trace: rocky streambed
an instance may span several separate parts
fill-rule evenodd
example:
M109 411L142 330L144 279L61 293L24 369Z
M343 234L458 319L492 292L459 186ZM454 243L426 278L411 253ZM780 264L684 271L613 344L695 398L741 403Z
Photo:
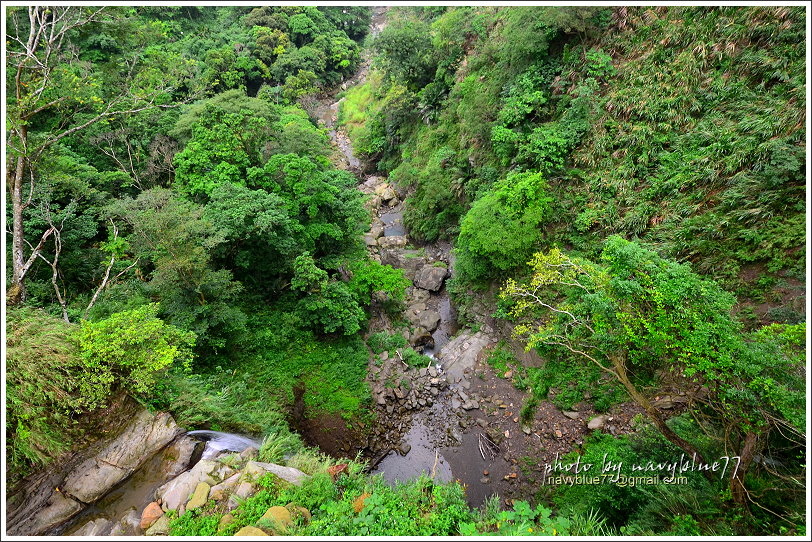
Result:
M523 422L518 415L528 394L514 388L510 374L499 374L485 361L498 340L511 334L486 317L478 331L460 330L445 283L453 274L453 254L449 243L418 243L411 239L403 221L405 191L381 175L369 171L354 154L350 140L336 123L341 101L332 94L323 97L316 106L314 115L328 132L335 147L335 163L359 176L359 189L367 195L366 205L371 215L371 226L364 239L371 258L403 271L412 284L407 290L405 324L396 324L381 310L373 315L368 333L383 331L404 335L410 347L431 358L424 367L408 367L401 351L386 351L371 357L367 373L376 415L373 427L360 446L345 446L344 452L360 452L370 461L373 471L392 481L410 479L425 473L439 480L458 480L464 484L470 505L479 506L489 495L498 494L505 500L531 497L543 482L543 466L583 443L584 435L597 428L614 433L631 431L632 418L640 410L627 405L611 415L598 415L587 402L575 406L572 411L562 412L547 401L541 402L533 419ZM370 65L367 59L352 80L342 86L342 90L364 82ZM541 360L513 345L515 355L526 365L541 364ZM375 10L372 34L383 28L385 8ZM309 439L313 444L324 440L322 434Z

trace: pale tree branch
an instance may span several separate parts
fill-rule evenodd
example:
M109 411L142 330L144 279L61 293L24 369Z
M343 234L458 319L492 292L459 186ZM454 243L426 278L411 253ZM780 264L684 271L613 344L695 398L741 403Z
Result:
M122 276L131 269L138 263L137 259L130 265L114 277L112 281L110 281L110 274L113 266L116 260L115 254L112 254L109 262L106 268L103 279L94 293L89 303L84 312L83 318L86 318L90 310L97 300L101 292L109 286L114 283ZM113 220L110 218L110 222L113 229L114 236L114 240L118 238L118 229Z

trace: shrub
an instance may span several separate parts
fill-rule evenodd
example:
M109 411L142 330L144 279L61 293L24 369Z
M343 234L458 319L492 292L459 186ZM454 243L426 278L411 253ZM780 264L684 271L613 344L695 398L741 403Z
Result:
M366 342L375 354L379 354L384 351L392 352L407 345L408 341L403 335L397 334L390 334L382 330L381 332L375 333L369 336Z
M457 246L457 259L456 268L461 281L479 282L491 279L501 273L515 269L525 263L538 245L542 235L541 224L549 218L548 213L552 199L546 194L546 185L539 173L510 173L506 179L496 183L492 189L476 202L462 220Z
M83 321L77 337L84 374L79 384L81 400L85 408L92 409L102 405L113 389L118 387L137 397L142 397L154 387L158 375L174 364L188 368L191 363L195 334L164 323L157 315L159 308L158 304L150 304L139 308L114 314L104 320L97 322Z

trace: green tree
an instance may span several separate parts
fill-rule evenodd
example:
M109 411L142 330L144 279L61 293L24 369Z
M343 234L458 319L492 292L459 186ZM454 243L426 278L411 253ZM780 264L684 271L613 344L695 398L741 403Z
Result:
M149 304L133 310L113 314L109 318L96 322L83 321L77 335L77 339L83 372L79 387L83 407L91 410L100 407L115 390L122 390L137 397L145 397L154 387L158 377L174 364L188 369L193 358L192 349L195 342L195 334L164 323L157 315L159 310L158 304Z
M523 264L536 249L542 236L541 224L548 219L551 200L546 191L546 184L539 173L510 173L505 179L496 183L486 194L476 201L462 220L457 245L457 270L462 281L475 282L491 279L498 274L514 269Z
M210 251L223 242L225 236L203 217L203 207L178 197L167 189L152 189L141 193L136 199L125 199L115 203L110 212L126 224L131 232L127 239L134 254L139 260L140 274L149 280L144 286L148 293L160 300L161 313L171 325L195 332L198 344L214 351L225 346L228 340L241 330L245 320L244 313L234 304L243 288L241 284L233 280L231 270L214 268Z
M248 186L261 189L280 195L285 200L289 216L298 222L297 241L303 251L308 251L318 260L328 255L335 255L356 246L368 215L363 207L361 194L355 189L355 178L347 172L330 169L311 159L293 154L275 154L260 168L251 168L248 173Z
M372 13L372 8L365 6L319 6L319 8L333 25L345 32L350 39L357 41L361 40L367 33L370 24Z
M5 340L6 348L6 453L10 480L26 474L32 465L44 466L70 446L69 433L75 413L81 410L80 398L77 394L82 377L76 342L69 340L76 326L49 315L45 311L25 307L9 309L6 314Z
M527 348L549 347L579 360L593 363L617 379L645 412L666 439L700 461L706 463L696 446L677 435L668 425L647 396L634 382L635 378L664 368L676 368L683 376L709 386L709 403L716 414L714 422L724 426L729 445L740 449L741 462L730 482L734 500L744 507L747 502L744 477L760 442L765 441L771 426L800 431L799 404L803 397L798 376L798 358L746 339L739 324L730 314L736 299L713 282L692 272L689 265L669 261L635 243L613 236L605 242L600 263L569 257L557 249L535 255L529 262L533 275L526 284L509 279L501 294L502 299L513 303L510 315L519 320L514 333L527 341Z
M91 125L149 109L172 107L172 94L179 87L190 82L191 66L187 59L164 51L145 51L142 43L131 43L118 59L129 67L125 70L109 70L79 58L77 39L81 39L83 30L93 25L98 28L115 28L129 24L125 8L66 6L59 7L31 6L9 8L6 21L9 29L7 53L8 125L7 182L12 210L12 276L6 299L15 305L25 300L25 277L54 231L53 227L46 228L26 258L26 239L23 214L28 207L36 203L29 195L34 192L38 170L47 151L66 138L82 132Z
M203 218L210 223L222 238L222 242L212 249L212 255L226 268L233 270L243 283L250 283L273 292L282 286L278 282L290 276L291 261L301 250L297 241L297 232L302 226L288 214L288 203L279 195L226 182L216 187L211 194L210 200L205 207Z
M411 282L406 278L402 269L395 269L388 265L384 265L374 260L364 259L353 261L349 266L351 277L349 281L349 288L359 303L365 306L369 306L377 299L386 304L395 305L405 299L405 291Z
M175 156L176 174L176 181L179 187L191 195L205 198L219 185L226 183L244 184L248 168L260 166L263 162L262 145L269 132L268 120L262 117L249 116L245 113L225 113L220 115L212 111L211 124L199 124L194 128L192 137L184 149Z
M403 19L392 22L376 37L373 46L377 55L376 62L390 77L403 83L413 92L418 91L433 80L437 65L434 57L430 29L429 25L421 21L410 19Z

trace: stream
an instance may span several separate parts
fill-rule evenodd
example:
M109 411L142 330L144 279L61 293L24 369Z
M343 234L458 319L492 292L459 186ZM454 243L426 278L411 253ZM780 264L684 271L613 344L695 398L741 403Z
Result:
M178 437L171 443L155 454L130 476L121 482L101 499L87 508L56 530L53 535L74 535L89 522L101 520L108 520L115 523L125 517L131 532L122 532L121 535L138 535L143 534L138 526L143 509L155 499L155 492L168 481L194 466L200 459L211 459L225 452L240 452L250 447L259 449L261 441L247 436L207 430L199 430L186 433ZM192 453L188 456L181 451L185 448Z
M460 419L464 416L452 396L456 389L469 389L471 381L458 382L454 389L440 394L430 407L418 410L412 415L407 428L402 433L400 446L379 457L372 472L381 474L389 483L408 481L424 473L439 481L458 480L465 484L469 505L480 506L497 488L498 484L490 485L491 480L482 476L494 465L494 460L486 461L479 448L479 426L469 420L467 424ZM331 93L319 100L313 115L328 134L337 151L336 165L355 173L359 178L359 188L374 187L381 180L377 176L364 173L363 163L354 155L350 140L337 125L337 115L342 100L335 100L336 93ZM409 244L417 246L429 263L442 262L448 266L449 276L453 273L453 256L449 242L420 244L408 238L408 230L403 222L403 202L395 197L389 205L384 202L376 208L375 215L383 227L383 238L406 238ZM439 323L431 335L433 341L422 347L422 353L434 360L434 367L440 374L444 374L444 362L438 355L460 329L456 319L456 312L444 285L437 291L431 291L425 303L426 309L438 313L440 317ZM376 35L384 26L386 8L374 8L370 34ZM369 58L366 58L356 75L341 88L345 88L364 83L369 69ZM508 472L507 464L500 455L495 461L501 463L498 470ZM379 412L379 417L387 417L386 412Z

